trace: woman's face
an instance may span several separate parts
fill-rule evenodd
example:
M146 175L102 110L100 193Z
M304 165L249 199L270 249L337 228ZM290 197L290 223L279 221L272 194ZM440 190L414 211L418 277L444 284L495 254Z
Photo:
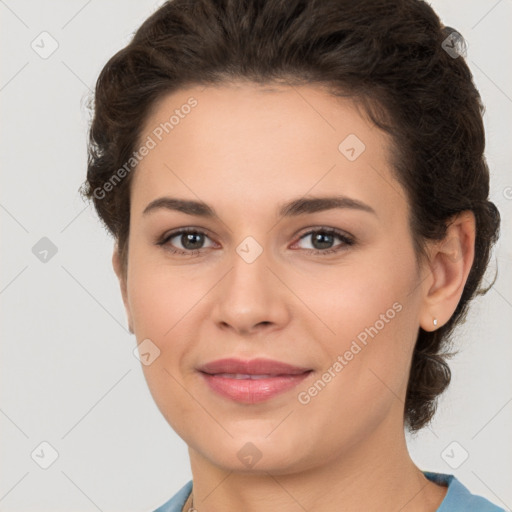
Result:
M423 306L421 281L425 275L416 268L405 194L391 173L389 138L361 116L349 101L336 99L317 86L279 87L269 90L247 83L181 90L162 99L148 119L141 137L140 162L133 176L125 303L134 333L141 346L144 374L156 403L171 426L187 442L194 457L229 470L263 470L281 474L320 465L387 442L402 431L404 400L411 357ZM242 364L258 358L292 365L288 367ZM226 358L238 360L237 364L209 364Z

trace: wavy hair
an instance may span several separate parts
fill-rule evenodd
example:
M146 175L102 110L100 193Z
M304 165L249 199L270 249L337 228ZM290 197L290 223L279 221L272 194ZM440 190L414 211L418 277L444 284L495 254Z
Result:
M455 327L464 321L471 298L488 290L479 288L489 261L491 250L499 235L500 215L495 205L489 201L489 172L484 155L485 137L482 117L484 108L468 67L460 50L463 39L454 29L444 26L430 6L422 0L231 0L171 0L164 4L141 25L128 45L112 56L100 73L95 89L92 121L89 134L87 178L80 190L84 198L92 200L101 220L116 240L123 264L126 270L130 215L130 185L134 170L106 194L97 193L128 160L137 146L142 128L156 102L164 96L188 85L215 84L246 80L261 84L316 84L326 86L332 94L352 98L378 127L390 134L394 146L393 171L406 192L411 212L409 221L418 260L424 257L428 240L442 240L452 216L470 209L476 218L475 258L460 300L450 320L432 333L419 329L412 360L404 409L404 422L412 432L424 427L433 417L438 397L451 382L446 350Z

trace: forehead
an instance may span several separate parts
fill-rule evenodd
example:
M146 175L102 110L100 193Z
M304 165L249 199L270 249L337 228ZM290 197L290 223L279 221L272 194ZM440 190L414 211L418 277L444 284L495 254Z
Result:
M146 121L140 138L141 144L149 141L152 148L137 166L132 185L132 203L140 212L148 202L166 193L188 197L228 199L239 202L249 209L270 201L281 202L291 196L337 192L369 202L381 201L400 194L398 183L392 178L390 163L391 143L387 135L374 126L349 99L335 97L319 86L288 86L282 85L262 86L251 83L233 83L216 86L194 86L169 94L156 103Z
M237 82L204 87L195 86L166 95L155 104L145 123L142 135L151 135L159 146L173 144L177 157L180 152L181 143L186 142L188 148L193 147L219 157L228 150L235 155L258 156L257 161L268 156L274 158L291 148L298 159L309 154L315 156L318 151L338 152L338 145L348 135L357 135L371 153L384 157L383 150L388 138L360 113L351 99L333 96L322 86L308 86L260 85L249 82ZM305 145L293 145L305 141Z

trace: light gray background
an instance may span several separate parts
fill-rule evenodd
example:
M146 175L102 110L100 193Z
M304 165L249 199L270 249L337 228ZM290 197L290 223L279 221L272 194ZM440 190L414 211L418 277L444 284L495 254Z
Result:
M111 267L112 241L102 229L91 207L82 202L77 191L86 173L86 137L89 119L84 102L106 60L127 43L133 32L162 2L134 0L65 0L51 2L0 0L2 60L0 82L2 117L0 142L2 167L0 201L2 247L0 294L2 320L0 428L1 436L0 511L142 511L155 509L191 478L186 447L161 416L150 395L138 360L134 357L135 337L129 334L117 282ZM512 503L512 406L511 343L512 293L511 236L512 190L511 155L512 70L511 1L458 0L431 2L445 23L459 29L468 42L468 61L486 106L487 156L492 173L491 196L503 215L502 235L486 279L492 278L497 263L500 275L492 291L474 303L468 322L458 331L460 354L452 361L453 383L442 399L435 423L409 442L413 458L422 469L455 474L471 490L510 510ZM45 60L30 45L45 30L58 42L58 49ZM32 248L44 236L56 245L58 252L44 264L32 253ZM50 450L39 445L45 440L58 451L58 459L44 470L30 456L42 463L50 460ZM470 455L456 470L447 463L460 463L466 451Z

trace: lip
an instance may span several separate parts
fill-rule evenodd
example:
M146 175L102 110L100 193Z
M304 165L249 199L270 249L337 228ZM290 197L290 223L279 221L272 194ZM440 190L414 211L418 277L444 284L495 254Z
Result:
M290 390L299 384L311 373L313 369L295 366L282 362L263 358L244 360L232 358L226 358L209 362L198 369L205 381L213 391L225 397L240 403L253 404L269 400L275 396Z

